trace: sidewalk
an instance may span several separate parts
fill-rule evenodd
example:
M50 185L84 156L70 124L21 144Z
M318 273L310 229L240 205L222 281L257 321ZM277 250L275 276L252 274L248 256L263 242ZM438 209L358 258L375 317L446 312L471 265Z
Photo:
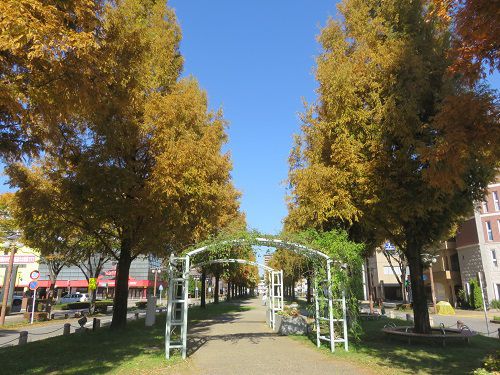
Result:
M188 336L189 340L188 353L193 367L191 374L221 375L287 374L373 374L373 372L327 355L313 347L306 346L287 337L278 335L271 330L265 322L266 312L261 300L257 298L242 303L253 308L251 310L238 313L227 314L210 321L206 321L195 325L190 329Z

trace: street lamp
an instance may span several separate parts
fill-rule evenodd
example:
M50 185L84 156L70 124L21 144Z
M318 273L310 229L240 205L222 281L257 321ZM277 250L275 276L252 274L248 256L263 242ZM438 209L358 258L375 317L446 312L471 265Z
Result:
M2 245L6 254L10 249L10 254L8 266L3 285L3 292L2 305L0 315L0 325L4 326L7 309L8 296L10 288L10 284L15 257L15 255L17 248L23 246L15 240L20 239L20 232L16 231L6 236L7 240Z
M158 274L162 273L161 272L161 269L157 268L159 269L152 269L151 271L154 275L154 289L153 296L156 297L157 281Z

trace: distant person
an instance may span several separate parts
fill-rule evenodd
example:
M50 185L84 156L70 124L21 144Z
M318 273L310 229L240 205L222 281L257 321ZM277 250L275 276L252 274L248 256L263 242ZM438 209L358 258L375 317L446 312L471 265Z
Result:
M265 306L266 306L267 301L267 297L265 293L263 293L262 300L262 305Z

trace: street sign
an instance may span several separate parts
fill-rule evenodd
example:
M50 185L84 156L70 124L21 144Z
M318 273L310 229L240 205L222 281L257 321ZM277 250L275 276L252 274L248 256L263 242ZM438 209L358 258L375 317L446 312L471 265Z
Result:
M96 278L89 278L88 288L89 290L93 290L97 289L97 282Z
M384 244L384 249L387 251L392 251L396 249L395 245L390 242L391 241L386 241Z
M34 280L37 280L40 276L40 272L37 270L33 270L30 274L30 278Z
M164 287L163 289L163 285L160 284L159 286L159 290L162 291L163 291Z
M34 291L35 290L37 289L38 285L38 281L31 281L29 284L29 289Z

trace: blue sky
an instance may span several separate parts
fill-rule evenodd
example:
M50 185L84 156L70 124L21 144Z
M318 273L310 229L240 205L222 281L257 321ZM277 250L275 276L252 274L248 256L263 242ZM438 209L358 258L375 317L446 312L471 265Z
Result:
M233 175L235 185L242 193L242 210L246 213L249 226L266 233L276 233L280 231L283 218L286 214L285 185L288 169L287 159L292 145L293 135L299 131L300 122L298 115L303 109L302 100L313 101L315 97L314 58L320 51L316 38L321 26L324 26L329 16L337 17L336 1L317 0L313 1L299 0L290 1L280 0L267 1L227 0L170 0L169 4L175 9L182 29L183 36L181 51L185 59L184 75L194 75L206 91L212 108L222 107L229 124L229 142L225 148L231 153L234 166ZM500 88L500 79L498 73L491 82L494 87ZM0 186L0 191L8 190L7 186Z
M212 108L223 107L225 118L230 122L228 149L231 153L234 166L233 175L235 185L242 193L242 209L246 214L249 227L268 233L280 232L283 218L286 214L285 185L288 169L287 159L292 146L293 134L298 132L300 123L298 115L303 109L302 99L313 100L316 85L313 74L314 58L320 51L316 39L321 26L325 24L329 15L337 15L336 1L245 1L223 0L212 1L196 0L172 0L168 3L175 9L182 29L183 37L180 50L185 59L184 74L195 76L206 91Z

